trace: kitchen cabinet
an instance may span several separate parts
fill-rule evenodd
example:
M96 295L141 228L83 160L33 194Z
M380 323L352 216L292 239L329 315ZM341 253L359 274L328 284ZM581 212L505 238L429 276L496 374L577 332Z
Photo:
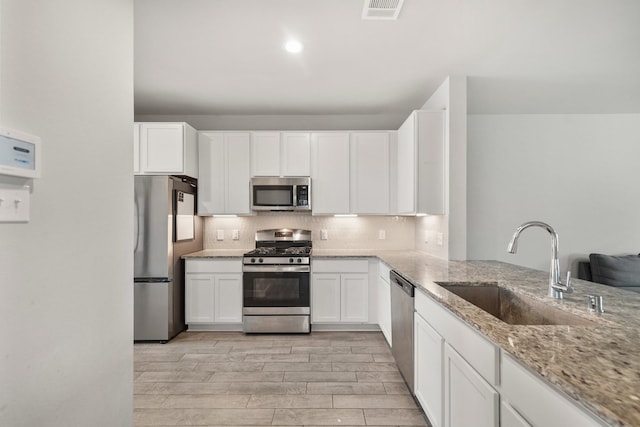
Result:
M445 426L450 427L466 427L470 426L481 427L499 427L499 394L477 373L474 368L448 344L444 345L444 363L445 369L444 382Z
M312 210L313 214L350 214L350 136L348 132L325 132L323 133L312 133L311 138L311 144Z
M247 215L252 213L250 207L250 166L249 162L250 144L250 134L246 132L199 132L198 138L200 157L200 176L198 190L198 215L231 214Z
M310 134L307 132L251 132L251 176L310 176Z
M473 425L498 427L499 423L499 395L496 390L499 378L499 349L424 293L418 290L415 294L414 335L414 348L415 394L428 417L434 425L451 427Z
M538 378L534 374L514 360L507 352L502 351L501 366L501 398L503 402L503 413L508 412L517 414L517 422L507 424L503 422L503 427L510 426L529 425L535 427L559 427L570 426L593 427L607 425L581 408L575 403Z
M368 260L314 260L312 268L311 299L311 323L367 323L369 319L369 266Z
M500 425L502 427L531 427L531 425L523 418L520 415L516 410L507 403L503 401L501 404L501 409L500 416L501 420Z
M436 332L420 314L416 312L414 319L414 355L415 365L414 392L417 399L431 423L433 427L443 427L443 366L444 340L441 335Z
M197 138L195 129L186 123L152 123L142 122L134 125L134 160L138 158L138 164L134 164L135 174L166 175L183 175L198 178L198 153Z
M445 214L445 111L429 111L419 110L413 112L399 128L397 136L397 210L399 214L414 214L418 213L433 214Z
M390 346L392 346L391 317L391 305L389 273L391 267L379 260L378 267L377 287L378 315L378 324L385 338Z
M389 198L390 190L390 149L389 132L352 132L350 138L350 212L356 214L390 214L390 202Z
M185 297L186 305L185 309L186 323L192 325L242 323L242 268L240 259L236 260L187 259L185 264Z

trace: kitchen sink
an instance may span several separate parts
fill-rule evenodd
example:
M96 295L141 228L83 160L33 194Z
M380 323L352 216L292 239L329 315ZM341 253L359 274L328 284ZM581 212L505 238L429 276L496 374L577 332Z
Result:
M513 325L556 325L593 326L593 322L587 319L547 305L544 303L515 293L494 283L437 283L442 287L504 322Z

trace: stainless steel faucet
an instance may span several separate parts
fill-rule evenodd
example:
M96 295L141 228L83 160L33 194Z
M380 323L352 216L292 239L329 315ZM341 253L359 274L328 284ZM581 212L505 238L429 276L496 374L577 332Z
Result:
M508 245L507 252L515 254L517 250L517 242L521 232L526 229L533 226L544 228L550 233L551 239L551 258L548 296L557 299L563 299L563 293L572 293L573 289L571 286L571 274L569 270L567 274L566 284L563 284L560 278L560 270L558 256L558 234L551 226L543 222L535 221L531 221L523 224L516 229Z

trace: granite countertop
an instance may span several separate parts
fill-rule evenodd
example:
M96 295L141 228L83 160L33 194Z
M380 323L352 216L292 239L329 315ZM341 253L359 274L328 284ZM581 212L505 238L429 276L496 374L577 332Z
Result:
M415 284L419 290L439 302L456 316L513 356L517 360L561 391L613 426L640 426L640 294L576 279L573 283L574 293L565 295L564 302L547 298L548 272L536 270L496 261L448 261L429 256L419 251L396 251L332 249L313 249L314 258L377 257ZM510 325L499 320L440 286L437 282L474 283L483 282L494 283L592 321L593 325L586 326ZM587 307L587 294L598 294L604 297L605 314L600 315L589 313ZM242 251L207 250L184 256L185 258L242 256Z
M190 253L182 256L183 259L212 258L240 258L247 252L253 250L253 247L248 249L207 249L196 252Z

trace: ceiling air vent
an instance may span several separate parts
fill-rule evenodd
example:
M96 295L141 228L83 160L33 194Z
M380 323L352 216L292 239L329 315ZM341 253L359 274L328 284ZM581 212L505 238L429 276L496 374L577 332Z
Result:
M364 6L362 19L397 19L403 4L404 0L364 0Z

